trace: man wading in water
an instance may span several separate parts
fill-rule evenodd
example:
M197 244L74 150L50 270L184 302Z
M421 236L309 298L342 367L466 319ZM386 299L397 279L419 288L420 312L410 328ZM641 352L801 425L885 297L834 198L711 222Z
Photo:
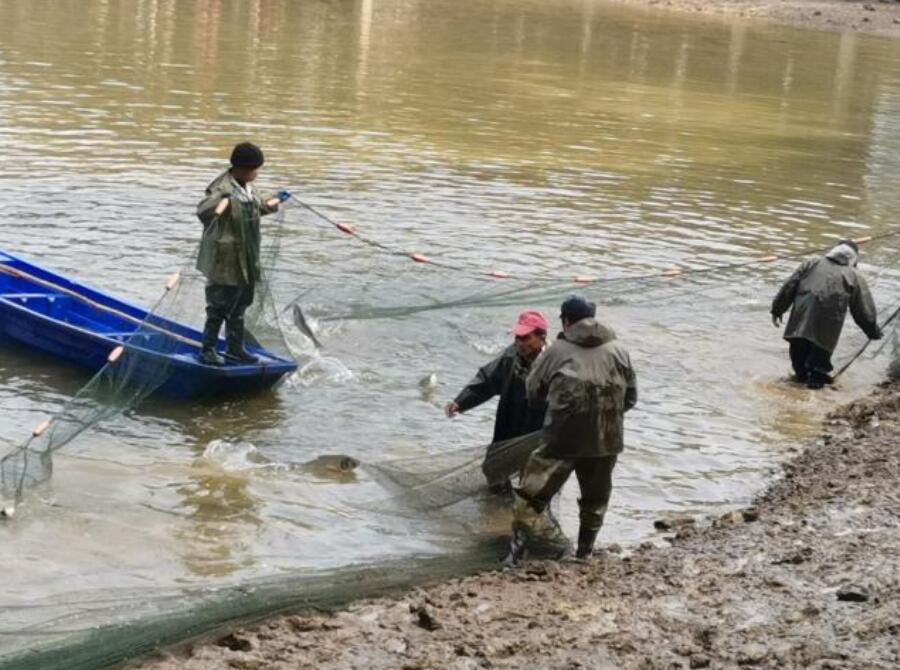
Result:
M526 311L521 313L511 333L515 338L514 343L505 349L500 356L478 370L476 375L454 400L446 405L445 412L449 418L476 407L497 395L501 396L496 411L493 438L493 443L511 439L539 430L543 425L546 405L542 402L529 407L525 389L525 380L533 362L545 347L548 325L545 317L538 311ZM509 493L511 485L508 481L489 481L490 490L494 493Z
M580 487L580 525L578 537L577 558L589 557L604 519L612 489L612 473L619 453L623 450L624 416L637 402L637 382L628 353L618 342L614 332L595 319L595 304L574 295L562 304L560 316L564 332L536 361L527 379L526 388L529 401L535 404L548 403L544 431L545 444L531 454L522 474L520 488L514 489L513 536L507 563L517 563L524 555L527 542L536 534L545 534L548 540L568 542L549 510L550 502L574 470Z
M222 365L226 362L215 350L223 320L226 326L227 357L240 363L253 364L259 359L245 350L244 312L253 303L255 286L260 279L260 217L277 211L281 200L278 196L262 201L251 186L265 160L261 148L246 141L235 146L230 157L231 167L206 187L206 195L196 209L204 228L196 267L208 279L205 291L207 317L203 331L201 361L210 365Z
M824 257L803 262L782 286L772 303L771 312L773 324L777 327L781 325L782 315L790 308L791 312L783 337L789 342L790 359L797 379L811 389L820 389L831 380L829 374L832 369L831 356L838 343L848 307L855 322L872 340L881 339L882 334L877 324L877 312L872 296L864 279L856 270L859 254L858 244L851 240L844 240L829 251Z

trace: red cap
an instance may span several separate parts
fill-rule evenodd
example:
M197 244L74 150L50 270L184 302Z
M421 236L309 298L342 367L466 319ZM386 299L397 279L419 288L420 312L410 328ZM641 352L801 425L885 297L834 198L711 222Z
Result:
M515 337L525 336L530 334L536 330L540 330L546 333L548 330L548 324L545 317L539 311L525 311L520 314L514 327L511 332Z

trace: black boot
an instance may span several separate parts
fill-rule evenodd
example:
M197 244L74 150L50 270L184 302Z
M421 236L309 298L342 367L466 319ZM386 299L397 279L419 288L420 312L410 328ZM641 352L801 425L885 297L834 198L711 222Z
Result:
M216 346L218 339L218 334L221 328L222 323L221 319L208 318L205 324L202 337L202 345L200 359L204 364L218 366L224 365L226 361L216 352Z
M251 354L244 349L244 323L243 318L226 320L226 331L227 345L226 356L229 358L245 364L255 364L259 362L259 358Z
M595 541L599 531L596 529L579 528L578 543L576 554L576 558L589 558L592 554Z

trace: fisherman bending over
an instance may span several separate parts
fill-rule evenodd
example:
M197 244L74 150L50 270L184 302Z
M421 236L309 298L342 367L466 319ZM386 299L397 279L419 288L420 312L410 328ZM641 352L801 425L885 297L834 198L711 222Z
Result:
M619 453L623 450L624 416L637 402L636 378L627 350L619 344L613 330L595 320L596 306L582 297L574 296L562 303L560 316L564 332L536 361L525 383L529 402L548 405L544 429L545 445L532 453L524 469L519 488L515 489L512 548L506 562L516 563L523 557L527 541L548 522L554 539L565 539L561 529L549 510L549 503L574 471L580 487L580 524L576 556L583 558L590 555L604 519L612 489L612 473Z
M206 187L206 194L197 207L197 213L204 227L196 267L208 279L205 291L207 317L203 331L201 361L210 365L223 365L225 361L215 350L223 320L226 326L226 356L240 363L255 364L259 359L244 349L244 313L253 301L256 282L260 280L260 216L276 212L281 201L277 196L263 201L251 186L265 160L261 148L246 141L235 146L230 157L231 167Z
M877 324L877 312L872 296L864 279L856 270L859 254L858 244L851 240L845 240L832 248L824 257L803 262L782 286L772 303L771 312L773 324L777 327L781 325L783 313L790 308L791 312L783 337L789 342L789 352L796 379L811 389L820 389L832 380L828 374L833 368L831 356L838 343L848 307L855 322L873 340L881 339L882 333Z
M525 380L533 362L545 346L548 326L545 317L538 311L524 311L520 315L511 333L516 340L502 352L500 356L478 370L476 375L454 400L446 405L445 410L448 417L467 411L487 401L496 395L500 396L497 408L492 442L496 443L537 431L543 426L546 405L541 402L529 407L525 389ZM489 482L493 493L508 492L511 484L507 481Z

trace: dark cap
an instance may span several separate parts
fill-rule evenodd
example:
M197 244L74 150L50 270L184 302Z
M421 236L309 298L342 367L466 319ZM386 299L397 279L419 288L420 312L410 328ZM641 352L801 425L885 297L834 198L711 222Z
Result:
M596 305L582 296L573 295L562 303L560 313L560 318L568 321L574 323L583 319L595 317L596 311Z
M236 145L233 150L230 159L232 167L255 169L261 167L264 162L264 156L262 150L257 146L249 142L244 142Z
M856 241L849 239L845 239L840 242L840 244L846 245L850 247L857 253L859 253L859 247Z

